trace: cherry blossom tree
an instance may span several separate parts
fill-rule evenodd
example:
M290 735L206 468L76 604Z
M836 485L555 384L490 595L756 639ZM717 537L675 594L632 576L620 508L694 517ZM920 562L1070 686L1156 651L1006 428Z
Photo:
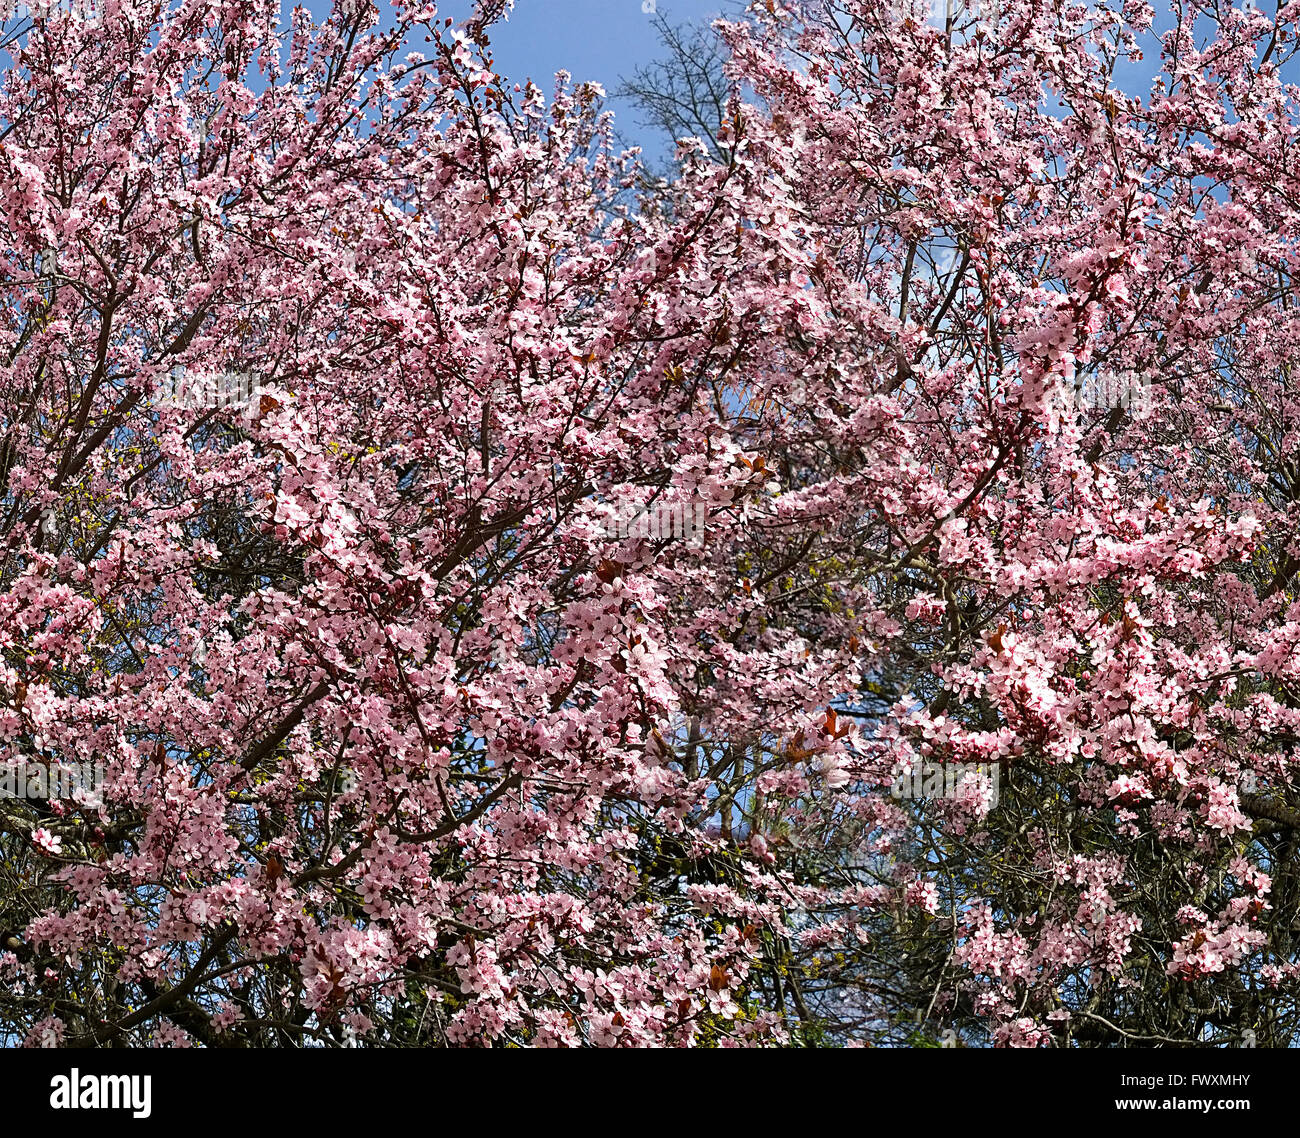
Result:
M491 63L495 3L459 28L429 5L342 5L322 24L265 0L105 1L98 24L53 11L14 41L0 101L0 341L0 763L44 774L103 769L92 787L0 799L0 1032L31 1045L702 1045L964 1043L1290 1042L1295 1032L1299 800L1289 764L1298 726L1294 430L1295 92L1283 83L1293 15L1188 7L1163 39L1160 80L1140 99L1111 79L1153 17L1139 0L1118 11L1034 0L936 19L876 0L763 1L720 27L733 91L717 138L681 141L677 176L650 195L592 85L514 86Z
M755 88L764 110L747 118L748 154L762 154L793 200L778 227L823 243L807 286L824 307L818 325L791 334L804 364L794 413L770 445L790 474L779 508L834 518L810 555L824 642L849 644L863 675L840 809L817 828L863 890L863 907L822 918L803 940L824 945L820 989L850 1006L832 1020L867 1039L936 1036L1019 1045L1294 1042L1298 884L1295 860L1295 511L1291 148L1296 128L1295 91L1281 79L1294 54L1293 5L1269 15L1188 4L1161 42L1160 74L1145 99L1115 88L1116 64L1137 59L1153 10L1026 2L928 20L923 9L827 2L796 12L768 3L728 31L736 75ZM968 771L920 800L896 796L927 763Z
M753 963L791 939L780 916L788 886L760 856L762 833L730 820L755 807L743 732L824 715L828 692L853 685L844 653L810 652L790 628L757 629L765 578L777 579L794 537L745 535L776 483L760 455L746 453L730 392L779 365L778 331L813 303L789 272L810 254L753 226L756 211L783 194L758 171L696 161L665 211L623 202L637 177L633 158L612 152L597 90L561 80L553 98L502 83L486 51L490 12L464 30L417 6L381 24L373 7L340 8L319 28L299 9L283 34L274 3L107 6L97 28L57 12L17 41L2 100L7 364L4 383L2 647L4 758L28 771L102 765L103 782L75 796L5 801L4 1022L30 1043L635 1043L787 1039L790 1028L748 990ZM708 527L709 542L656 542L615 515L649 507L688 510Z

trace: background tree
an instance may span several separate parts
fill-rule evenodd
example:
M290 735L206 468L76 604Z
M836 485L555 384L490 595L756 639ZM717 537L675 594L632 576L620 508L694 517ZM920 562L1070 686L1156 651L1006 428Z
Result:
M640 67L620 83L614 95L633 104L632 116L640 127L672 145L685 138L700 138L713 160L726 164L729 150L718 138L723 133L734 89L725 69L727 54L724 43L710 27L692 23L673 22L667 10L658 10L649 18L663 50L664 56Z

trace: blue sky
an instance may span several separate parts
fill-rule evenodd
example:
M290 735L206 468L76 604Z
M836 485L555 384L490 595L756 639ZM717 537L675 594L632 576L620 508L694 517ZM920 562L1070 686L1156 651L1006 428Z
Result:
M638 67L664 54L651 18L656 10L674 23L705 23L723 13L735 14L744 0L517 0L509 18L494 25L490 35L497 71L515 83L531 78L549 97L557 70L569 70L575 82L598 81L610 95ZM616 113L620 134L627 142L643 145L652 151L668 146L665 139L644 136L638 128L630 105L611 97L607 106ZM438 0L439 15L452 17L458 23L471 16L474 0ZM332 8L331 0L284 0L285 15L297 3L303 3L317 18L324 19ZM384 0L378 0L382 12L387 6Z
M612 92L620 78L661 53L650 15L643 11L643 0L517 0L508 22L497 24L491 34L498 70L514 81L532 78L547 92L556 70L569 70L576 81L595 80ZM675 21L707 19L720 13L725 0L656 0L659 9ZM453 0L439 4L440 11L459 20L470 14L472 0Z

